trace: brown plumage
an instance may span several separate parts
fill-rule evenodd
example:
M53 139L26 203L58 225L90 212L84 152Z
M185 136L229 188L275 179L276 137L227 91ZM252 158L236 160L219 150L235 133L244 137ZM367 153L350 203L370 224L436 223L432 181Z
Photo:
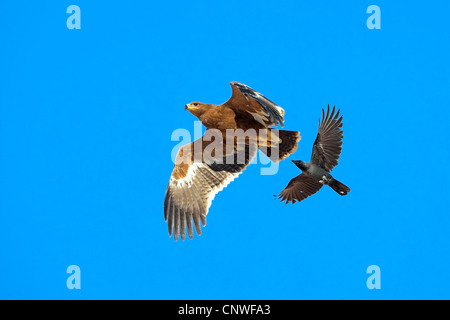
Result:
M205 227L207 214L213 198L246 168L256 154L259 148L274 161L279 161L285 159L297 149L297 144L300 139L299 131L291 131L270 129L270 126L283 125L285 113L283 109L259 93L247 86L237 82L231 82L232 92L231 98L221 105L207 104L196 102L185 105L186 109L200 120L207 129L203 137L192 143L182 146L178 152L172 174L165 194L164 209L165 219L168 223L169 237L173 233L176 241L180 235L184 241L187 231L189 238L193 239L193 226L200 236L201 232L200 222Z

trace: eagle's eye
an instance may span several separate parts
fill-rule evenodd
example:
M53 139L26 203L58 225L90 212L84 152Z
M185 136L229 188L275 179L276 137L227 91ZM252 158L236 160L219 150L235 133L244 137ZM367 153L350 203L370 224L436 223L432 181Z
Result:
M195 103L192 105L197 106L198 106L198 103Z

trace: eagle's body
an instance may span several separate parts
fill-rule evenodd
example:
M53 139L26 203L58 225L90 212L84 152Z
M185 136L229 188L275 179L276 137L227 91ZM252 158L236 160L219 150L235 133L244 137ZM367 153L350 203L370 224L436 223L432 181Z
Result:
M217 129L221 130L232 129L237 129L237 125L235 119L235 113L229 108L224 106L218 105L207 105L207 110L202 114L198 118L207 129Z
M245 130L252 129L261 129L268 128L279 123L283 126L284 118L284 110L263 96L252 89L242 84L235 82L231 83L233 93L232 97L226 102L220 105L208 104L197 102L188 104L185 108L198 118L207 129L217 129L221 130L230 129L241 129Z
M342 147L343 130L341 129L342 125L342 115L339 119L339 109L336 114L334 106L331 113L328 105L326 116L322 109L322 122L319 118L319 130L313 148L311 159L308 163L298 160L293 160L294 164L303 171L300 175L292 179L284 190L280 193L279 198L287 203L292 202L301 201L319 191L323 185L328 185L335 191L342 196L350 192L350 188L338 181L329 173L338 163Z
M206 223L206 216L212 201L217 193L225 187L243 171L252 160L259 148L273 161L277 162L286 158L296 150L300 136L298 131L274 130L269 128L279 124L283 126L285 113L283 109L259 93L247 86L237 82L231 82L232 92L231 98L221 105L207 104L196 102L185 105L186 109L200 120L207 130L202 138L181 147L176 157L175 164L166 192L164 203L164 211L165 219L168 223L169 236L173 233L176 241L180 235L184 241L187 229L189 238L193 238L193 225L199 235L201 234L200 222L204 227ZM236 139L235 132L243 133L244 139ZM255 138L245 135L251 131L256 133Z

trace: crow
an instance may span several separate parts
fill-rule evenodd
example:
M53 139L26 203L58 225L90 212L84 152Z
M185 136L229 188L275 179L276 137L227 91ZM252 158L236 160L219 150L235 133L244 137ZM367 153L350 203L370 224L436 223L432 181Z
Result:
M279 194L278 198L282 201L286 201L286 205L291 202L301 201L317 192L324 185L328 185L341 196L345 196L351 189L331 176L330 172L338 163L342 147L343 130L341 129L342 125L342 115L339 119L339 109L335 115L335 105L330 114L330 108L328 104L326 115L322 108L322 122L319 118L319 127L318 134L314 143L310 162L307 163L299 160L291 160L297 167L302 170L302 174L292 179L284 190Z

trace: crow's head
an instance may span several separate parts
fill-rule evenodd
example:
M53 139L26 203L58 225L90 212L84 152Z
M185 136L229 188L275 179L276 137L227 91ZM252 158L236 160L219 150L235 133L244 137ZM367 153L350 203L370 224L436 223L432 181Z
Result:
M293 163L299 168L303 171L306 171L307 169L307 164L304 162L300 160L292 160Z

